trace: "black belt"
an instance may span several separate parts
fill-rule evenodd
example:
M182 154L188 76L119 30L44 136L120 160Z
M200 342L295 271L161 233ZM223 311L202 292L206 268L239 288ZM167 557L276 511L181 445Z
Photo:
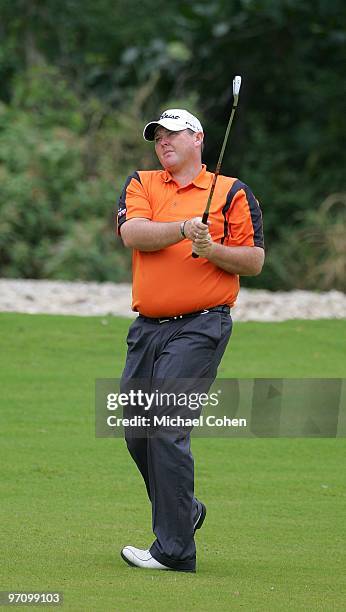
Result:
M217 306L190 313L187 313L174 316L154 318L145 316L141 314L139 314L140 317L146 319L150 322L160 324L166 322L193 317L206 314L210 312L230 313L230 307L227 305L221 305Z

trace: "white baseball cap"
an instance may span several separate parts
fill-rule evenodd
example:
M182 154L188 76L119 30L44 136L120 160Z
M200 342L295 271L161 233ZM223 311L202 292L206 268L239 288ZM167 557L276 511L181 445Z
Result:
M150 122L146 125L143 131L143 138L148 141L153 141L156 127L160 125L165 128L172 131L179 131L187 129L190 129L195 132L203 132L202 126L199 120L194 115L183 109L168 109L162 113L158 120Z

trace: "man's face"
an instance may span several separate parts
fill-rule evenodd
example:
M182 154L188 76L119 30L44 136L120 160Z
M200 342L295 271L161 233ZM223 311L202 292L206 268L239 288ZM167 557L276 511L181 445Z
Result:
M202 134L189 131L190 130L174 131L170 131L160 125L155 132L155 150L158 158L162 166L166 169L177 171L184 168L184 166L188 165L200 156L200 145Z

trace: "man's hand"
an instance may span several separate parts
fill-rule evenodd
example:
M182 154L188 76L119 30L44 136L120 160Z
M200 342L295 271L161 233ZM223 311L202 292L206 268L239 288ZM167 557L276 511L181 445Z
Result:
M207 257L209 252L212 241L209 231L208 225L202 224L202 217L196 217L187 221L184 229L186 238L190 239L192 242L192 251L199 255L201 257Z
M203 239L208 233L208 226L202 223L202 217L196 217L186 221L184 229L185 237L194 242L198 238Z
M192 251L200 257L207 258L211 255L211 253L213 246L213 241L209 232L209 231L202 237L197 237L192 243Z

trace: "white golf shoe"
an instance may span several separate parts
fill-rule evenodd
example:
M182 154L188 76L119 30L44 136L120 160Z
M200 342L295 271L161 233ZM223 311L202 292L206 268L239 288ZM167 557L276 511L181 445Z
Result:
M149 569L164 570L171 570L171 568L164 565L157 561L151 554L149 550L144 550L136 548L132 546L126 546L121 550L121 555L124 561L129 565L133 567L137 567Z

